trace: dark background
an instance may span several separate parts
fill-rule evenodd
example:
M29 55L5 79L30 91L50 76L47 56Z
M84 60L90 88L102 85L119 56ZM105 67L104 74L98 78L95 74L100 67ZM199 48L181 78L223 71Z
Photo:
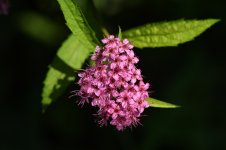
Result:
M150 108L144 112L145 116L141 120L142 126L119 132L112 127L98 127L93 118L96 109L86 106L81 108L75 103L76 99L68 99L69 92L74 89L74 84L57 103L52 104L45 114L41 114L41 92L48 67L61 43L70 32L67 28L63 17L56 0L23 0L19 1L11 0L9 14L0 16L0 107L0 150L35 150L88 149L119 150L123 149L136 150L166 150L170 149L189 150L221 150L226 149L226 99L225 92L226 78L225 58L226 42L225 38L226 32L226 1L222 0L146 0L94 0L103 23L112 34L116 34L119 24L123 30L147 23L152 22L181 19L195 19L218 18L222 20L193 41L175 47L135 50L140 59L139 66L142 70L146 80L152 84L152 96L182 106L180 109L164 109ZM88 0L80 0L80 5L91 23L96 21L90 12ZM94 28L98 25L93 24Z

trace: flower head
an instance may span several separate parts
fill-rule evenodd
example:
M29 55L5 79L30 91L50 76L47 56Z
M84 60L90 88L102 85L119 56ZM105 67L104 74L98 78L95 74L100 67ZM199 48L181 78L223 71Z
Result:
M81 97L80 104L91 103L91 105L99 108L97 115L100 119L98 124L105 125L110 124L114 126L119 130L123 130L124 128L134 126L139 123L139 119L141 115L145 108L149 107L148 103L145 99L149 97L148 92L149 84L144 82L141 74L141 70L136 68L135 64L138 63L139 60L135 55L133 51L133 46L126 38L122 41L118 38L111 35L103 39L102 38L103 47L97 46L95 52L90 58L95 61L95 65L88 68L79 74L80 79L79 79L78 83L81 87L77 94Z

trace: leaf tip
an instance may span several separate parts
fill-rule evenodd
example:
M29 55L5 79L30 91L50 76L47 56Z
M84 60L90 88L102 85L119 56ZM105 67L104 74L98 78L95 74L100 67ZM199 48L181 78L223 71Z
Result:
M221 22L221 19L211 18L206 20L209 22L210 26L211 26L219 22L220 20Z
M147 100L150 106L150 107L163 108L179 108L182 106L177 105L162 101L152 98L148 98Z

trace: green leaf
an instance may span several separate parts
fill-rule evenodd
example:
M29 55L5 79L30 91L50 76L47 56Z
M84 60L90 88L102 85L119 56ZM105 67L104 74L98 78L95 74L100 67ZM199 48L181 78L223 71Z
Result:
M42 93L42 106L43 112L45 111L50 104L58 99L63 93L74 79L74 77L70 75L68 75L68 73L62 71L55 68L51 65L50 64L49 69L47 75L44 82L44 85ZM57 63L57 61L53 61L53 64Z
M157 47L176 46L182 43L187 42L192 40L214 24L220 20L216 19L207 19L205 20L180 20L167 22L153 23L138 27L129 30L122 33L123 38L126 38L130 40L135 46L139 48L150 47Z
M90 50L86 48L86 46L81 43L80 42L76 36L72 35L70 35L60 48L57 53L57 55L54 59L52 63L49 67L49 70L47 74L46 78L44 82L44 86L42 96L42 102L44 109L63 94L63 93L74 79L74 71L80 69L90 53Z
M147 100L151 107L164 108L176 108L180 107L180 106L166 102L162 101L152 98L148 98Z
M87 45L85 45L78 40L80 38L74 35L70 35L68 39L63 43L62 47L58 50L57 55L60 59L61 59L68 65L75 70L77 70L81 68L85 60L89 57L90 53L94 51L95 47L90 48L92 49L87 48Z
M80 69L85 61L88 57L91 52L93 52L98 41L93 31L88 24L85 18L77 4L72 0L58 0L62 10L68 26L73 33L63 44L58 51L57 54L49 68L44 84L42 95L42 103L44 111L51 103L55 101L61 96L71 83L74 79L74 70Z
M61 9L63 12L66 22L67 25L74 35L75 35L80 38L78 40L82 43L86 45L88 46L86 47L91 47L95 46L95 43L99 43L98 39L96 38L95 33L91 28L88 23L81 11L81 10L74 0L58 0L58 2L60 5Z

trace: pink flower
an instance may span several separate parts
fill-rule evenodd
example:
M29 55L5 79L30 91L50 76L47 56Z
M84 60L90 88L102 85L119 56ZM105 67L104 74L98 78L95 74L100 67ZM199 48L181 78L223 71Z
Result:
M134 83L138 80L141 80L142 82L141 70L140 69L136 69L134 68L130 70L131 76L131 82Z
M148 92L149 84L144 82L141 74L141 70L136 68L135 64L138 63L139 60L135 55L133 51L133 46L126 38L121 42L119 38L112 35L103 39L102 42L104 45L103 47L97 46L95 52L90 58L95 61L95 65L85 70L78 74L80 78L78 82L81 88L76 94L81 97L79 104L90 103L92 106L100 108L99 109L96 116L98 116L100 125L106 125L109 123L114 126L115 126L117 130L122 130L127 127L136 126L139 122L141 114L145 108L149 107L148 103L145 99L149 97Z

